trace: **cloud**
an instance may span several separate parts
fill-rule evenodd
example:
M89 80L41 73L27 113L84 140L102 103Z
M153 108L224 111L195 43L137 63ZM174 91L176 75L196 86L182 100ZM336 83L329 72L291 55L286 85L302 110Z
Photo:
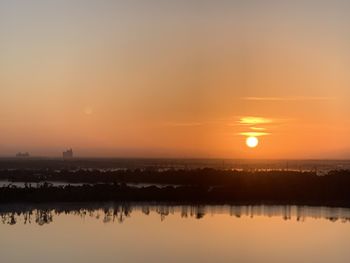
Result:
M244 125L254 125L269 124L273 122L273 120L271 119L266 118L262 117L246 116L248 117L240 117L240 119L238 121L239 124Z
M284 102L293 101L327 101L336 99L333 97L306 97L300 96L302 97L245 97L241 98L242 100L253 101L276 101L276 102L280 101Z
M250 127L251 130L258 131L265 131L266 129L267 128L259 127Z
M255 137L271 135L270 131L269 130L281 122L281 120L269 118L258 116L244 116L242 117L238 117L238 119L235 124L231 125L232 126L236 126L240 127L241 131L237 133L237 135L251 137Z
M241 132L237 134L249 137L256 137L270 135L270 133L264 132Z

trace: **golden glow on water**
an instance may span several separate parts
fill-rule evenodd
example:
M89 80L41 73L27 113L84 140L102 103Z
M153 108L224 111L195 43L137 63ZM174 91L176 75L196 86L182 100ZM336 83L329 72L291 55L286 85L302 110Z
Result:
M350 237L350 222L333 222L324 219L308 217L303 222L297 221L295 217L287 220L283 219L282 215L257 215L253 216L243 215L238 216L230 215L224 211L206 215L200 219L193 217L183 218L179 209L162 219L159 214L152 212L147 216L138 209L121 224L116 221L105 221L102 209L92 217L88 216L82 217L71 214L54 215L54 221L48 225L39 226L34 223L25 225L21 223L11 226L7 224L0 224L0 232L1 258L3 262L19 263L50 262L54 263L65 262L84 263L117 261L134 263L149 262L191 263L196 262L243 262L256 263L261 262L280 263L310 262L327 263L331 262L348 263L350 259L348 244ZM319 210L315 209L311 215Z

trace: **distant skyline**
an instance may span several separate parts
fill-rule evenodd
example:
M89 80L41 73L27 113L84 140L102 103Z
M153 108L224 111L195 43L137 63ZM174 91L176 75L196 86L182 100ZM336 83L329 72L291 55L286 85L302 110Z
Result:
M60 157L64 150L72 148L78 157L250 158L276 159L350 159L350 2L335 0L275 1L180 0L176 1L146 0L121 1L77 0L0 0L0 157L14 156L18 152L29 152L31 156ZM258 147L249 149L244 140L252 136L259 139Z

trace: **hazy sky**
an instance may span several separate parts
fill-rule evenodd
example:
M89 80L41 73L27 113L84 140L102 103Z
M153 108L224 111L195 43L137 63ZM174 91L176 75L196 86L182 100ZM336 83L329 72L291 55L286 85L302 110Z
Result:
M253 158L350 158L350 15L350 1L289 1L167 0L0 0L0 156L13 155L18 151L28 151L35 155L57 156L67 147L72 147L79 156L198 157ZM249 150L245 145L246 136L252 134L260 138L259 147Z

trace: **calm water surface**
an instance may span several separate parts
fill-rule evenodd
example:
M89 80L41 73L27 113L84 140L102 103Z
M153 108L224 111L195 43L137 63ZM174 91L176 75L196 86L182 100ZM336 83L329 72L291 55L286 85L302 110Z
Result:
M64 205L18 205L0 206L0 262L120 262L265 262L345 262L350 262L349 242L350 238L350 209L283 206L175 206L148 204L96 204L82 205L78 204Z

